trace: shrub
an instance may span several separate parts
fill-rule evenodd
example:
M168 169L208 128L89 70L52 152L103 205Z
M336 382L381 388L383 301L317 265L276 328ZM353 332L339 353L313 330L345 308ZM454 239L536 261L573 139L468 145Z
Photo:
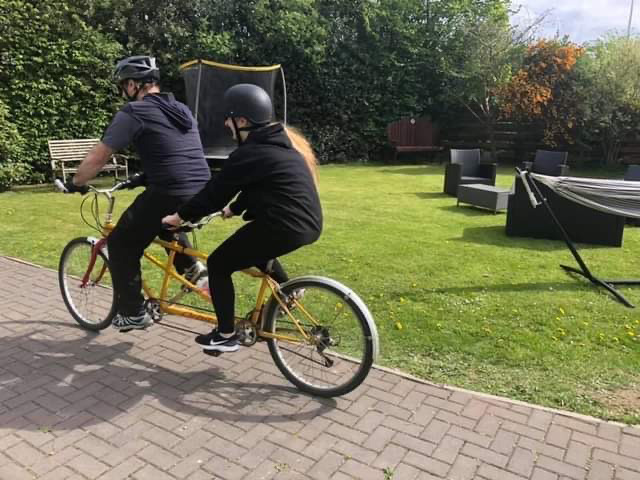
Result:
M18 134L29 147L11 152L11 162L4 162L5 181L41 181L51 176L46 141L51 138L74 138L99 135L113 111L116 98L110 81L114 60L121 54L119 45L86 25L68 2L57 0L42 2L23 0L0 0L0 7L3 13L0 19L0 90L0 99L9 107L11 126L5 126L9 136Z

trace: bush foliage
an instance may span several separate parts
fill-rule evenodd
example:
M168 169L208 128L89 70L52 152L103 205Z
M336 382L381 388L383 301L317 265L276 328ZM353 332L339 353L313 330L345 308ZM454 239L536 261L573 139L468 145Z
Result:
M162 85L183 100L185 92L178 65L197 58L242 65L283 64L287 80L288 120L310 136L322 163L373 160L386 142L385 126L400 117L429 115L446 124L469 108L490 129L502 107L499 90L510 82L526 55L524 36L509 25L510 0L376 0L245 0L139 0L133 3L120 0L0 0L0 100L6 107L0 156L5 182L43 181L50 176L46 139L99 136L120 102L110 81L115 60L126 55L147 54L156 56L162 69ZM581 74L558 77L557 73L538 72L536 79L512 83L511 99L526 99L530 88L553 89L554 105L545 105L551 136L564 137L580 121L580 134L587 139L597 139L605 145L614 145L608 137L629 128L611 128L615 121L597 115L597 88L596 67L614 59L617 49L605 48L607 40L595 46L597 62L585 53L574 68ZM589 91L595 108L583 108L582 116L562 125L563 112L576 102L566 96ZM623 111L626 118L636 118L627 108L634 102L616 97L607 106L613 113ZM529 50L528 71L544 63ZM542 56L552 57L558 52L539 49Z
M57 0L45 2L18 0L0 0L0 31L4 32L0 37L0 100L7 106L9 122L7 138L23 139L25 148L13 149L7 157L2 151L3 170L15 172L16 179L22 180L28 171L31 181L41 181L50 175L47 148L47 138L73 138L99 135L113 111L116 97L110 83L111 67L115 58L122 53L118 43L88 26L68 2ZM26 163L31 167L27 170L22 169Z

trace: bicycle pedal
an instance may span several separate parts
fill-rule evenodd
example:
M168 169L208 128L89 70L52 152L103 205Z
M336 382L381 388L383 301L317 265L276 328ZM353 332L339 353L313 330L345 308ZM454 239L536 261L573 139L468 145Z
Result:
M215 357L216 357L220 356L223 352L215 350L209 350L203 349L203 352L208 355Z

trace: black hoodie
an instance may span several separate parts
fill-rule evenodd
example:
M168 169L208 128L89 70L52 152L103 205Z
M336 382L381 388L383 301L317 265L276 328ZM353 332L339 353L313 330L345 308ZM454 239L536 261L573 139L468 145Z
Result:
M222 209L239 193L237 200L230 206L235 215L244 212L244 219L259 221L274 229L299 234L313 241L318 237L322 229L322 215L319 197L312 175L302 155L294 148L280 123L251 132L245 142L230 155L219 175L209 182L205 188L179 209L178 213L181 218L191 220Z
M199 191L210 178L210 171L205 159L196 122L187 106L175 100L171 93L154 93L145 95L142 100L130 102L122 107L103 136L103 142L115 150L123 148L132 143L140 157L148 188L155 189L171 195L191 195Z

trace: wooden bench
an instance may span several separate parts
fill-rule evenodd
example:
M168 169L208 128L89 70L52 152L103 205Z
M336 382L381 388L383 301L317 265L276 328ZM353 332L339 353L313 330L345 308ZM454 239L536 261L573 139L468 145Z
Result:
M101 139L93 139L52 140L48 140L48 144L52 173L54 180L57 172L61 173L64 183L68 174L77 172L78 166L88 153ZM115 153L108 162L103 166L102 171L112 171L117 179L119 171L124 171L125 177L128 177L128 162L126 157Z
M393 161L396 162L398 154L403 153L428 152L438 152L443 150L442 146L437 145L438 141L438 132L437 128L432 122L430 118L425 117L421 118L404 118L392 123L387 126L387 136L393 152Z

